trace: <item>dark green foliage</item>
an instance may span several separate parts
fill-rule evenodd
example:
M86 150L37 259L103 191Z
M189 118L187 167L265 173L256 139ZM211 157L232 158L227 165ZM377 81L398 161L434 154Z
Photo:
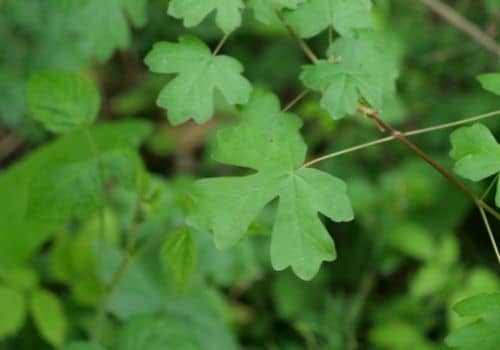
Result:
M499 101L500 85L498 57L428 10L421 1L363 0L0 0L0 337L0 350L203 350L224 349L391 350L496 349L498 344L500 278L491 244L498 235L497 211L500 204ZM455 11L494 38L500 10L497 0L445 2ZM382 139L386 122L402 131L430 127L407 138L422 151L413 153L396 140ZM478 198L473 202L451 184L458 180ZM421 159L441 164L446 179ZM487 223L477 209L488 205Z

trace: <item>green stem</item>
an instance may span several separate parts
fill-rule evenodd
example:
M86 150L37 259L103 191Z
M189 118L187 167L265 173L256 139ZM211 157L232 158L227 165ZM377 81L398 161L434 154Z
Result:
M328 47L330 47L332 45L333 41L333 27L331 26L329 26L328 31Z
M87 140L93 154L97 159L100 159L100 151L93 137L88 128L85 128L84 130L84 134Z
M499 179L499 174L497 174L492 180L485 191L481 197L482 201L483 200L486 198L493 188L495 184Z
M282 113L286 113L288 111L305 97L310 91L309 89L306 89L298 95L292 100L282 109Z
M140 206L141 194L138 192L138 196L133 220L129 229L126 239L126 251L119 264L118 267L109 284L106 288L97 310L94 325L91 334L91 339L94 341L99 342L100 334L110 299L115 290L122 279L129 265L135 257L134 251L135 245L139 231L139 224L141 219Z
M479 210L490 240L494 250L498 262L500 265L500 255L499 251L494 235L490 226L488 218L484 210L481 206L477 206ZM485 191L481 197L481 200L484 200L490 192L494 186L497 180L498 182L499 180L499 174L497 174L490 183Z
M98 342L100 337L100 330L106 314L107 307L113 293L124 276L127 269L134 259L136 259L144 254L150 249L158 245L164 238L166 234L152 237L135 250L135 243L137 239L139 228L140 215L137 214L137 212L128 234L127 237L127 249L110 283L107 288L96 313L96 319L91 337L92 340ZM179 228L175 228L169 231L174 233Z
M103 195L106 199L106 189L104 177L104 170L101 156L99 148L88 128L84 128L84 134L90 147L91 151L94 156L96 160L98 169L100 186ZM105 226L105 202L99 208L99 238L102 240L104 236ZM100 258L102 255L102 251L100 248L97 254Z
M500 265L500 254L494 235L490 226L489 221L486 214L484 209L480 206L478 205L479 210L490 239L492 245L498 262Z
M369 297L375 287L376 281L374 273L370 273L362 279L361 284L359 288L359 292L356 299L352 305L347 315L345 324L351 331L349 335L349 349L357 349L356 338L356 331L359 325L359 320Z
M312 63L316 63L320 60L319 59L312 50L309 46L292 27L287 24L284 19L282 13L278 10L274 9L277 16L283 25L289 33L299 45L305 54Z
M444 129L465 124L500 115L500 110L496 110L491 112L490 112L471 117L463 119L453 122L442 124L435 126L416 130L405 133L408 136L416 135L438 130Z
M105 193L104 172L102 160L101 153L98 146L88 128L84 128L84 134L90 147L91 151L97 162L98 169L99 173L99 177L100 183L103 193Z
M368 148L373 146L391 141L396 138L392 136L388 136L383 138L365 143L355 146L344 149L331 153L325 155L314 159L306 163L302 166L303 168L312 166L323 161L334 158L339 156L357 151L363 149Z
M213 51L212 56L216 56L220 51L224 45L225 43L228 39L230 35L230 33L226 34L225 34L223 38L220 41L216 47Z
M120 263L115 273L109 286L106 288L105 293L99 305L95 318L94 327L92 331L91 336L92 341L99 342L100 338L101 329L105 318L108 305L111 297L116 288L123 277L129 264L130 264L133 258L127 251L120 262Z

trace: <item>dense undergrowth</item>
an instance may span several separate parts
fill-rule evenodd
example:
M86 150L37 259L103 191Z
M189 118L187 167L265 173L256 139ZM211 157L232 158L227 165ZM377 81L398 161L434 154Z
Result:
M424 5L435 1L345 0L171 0L0 0L0 350L45 349L84 350L297 349L320 350L380 349L398 350L497 349L500 320L500 277L494 239L498 226L500 147L494 137L500 129L500 72L499 56ZM481 34L494 42L500 32L500 3L496 0L447 0L450 9L478 26Z

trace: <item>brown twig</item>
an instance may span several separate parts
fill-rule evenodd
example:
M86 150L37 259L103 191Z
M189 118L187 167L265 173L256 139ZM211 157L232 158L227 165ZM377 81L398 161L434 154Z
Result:
M419 157L426 162L437 171L446 179L469 198L473 201L473 203L482 208L500 221L500 213L486 203L459 180L459 179L433 159L426 153L407 138L407 136L402 132L394 128L381 119L378 111L376 111L364 106L359 106L357 110L375 122L375 124L398 140Z
M500 45L485 32L455 11L455 10L439 0L420 0L420 2L440 16L452 25L466 34L473 39L479 44L500 58Z

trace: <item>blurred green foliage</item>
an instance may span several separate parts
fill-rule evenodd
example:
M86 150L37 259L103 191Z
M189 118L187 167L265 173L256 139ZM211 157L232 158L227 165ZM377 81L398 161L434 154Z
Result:
M210 158L215 147L215 130L234 123L239 107L230 106L218 92L214 97L215 118L203 125L189 123L173 128L155 103L158 93L170 78L149 73L142 60L157 41L177 42L180 35L195 35L213 48L223 35L217 24L228 32L236 19L209 15L198 25L191 19L189 29L167 14L167 0L0 0L0 350L49 349L77 350L236 349L331 350L372 349L495 349L496 339L489 348L479 339L498 327L498 293L500 289L499 269L478 210L466 198L425 164L396 142L374 147L323 162L318 167L345 180L357 220L340 224L321 219L337 244L338 260L323 265L313 280L305 283L288 271L276 272L271 268L269 236L277 209L276 202L265 208L250 225L247 238L228 250L216 250L211 232L193 228L187 217L194 205L190 194L195 178L247 174L240 170L218 164ZM387 51L398 65L397 97L384 98L384 119L404 130L440 124L498 109L500 98L483 90L475 75L500 71L499 59L425 9L418 1L375 0L372 24L383 34ZM298 75L308 60L263 1L252 0L242 14L242 26L230 36L222 51L243 63L246 77L255 87L274 90L284 106L304 89ZM321 95L310 93L293 110L303 120L302 136L309 147L308 156L312 158L381 137L380 131L361 116L335 121L321 108ZM61 128L54 109L42 103L27 99L30 88L41 91L48 87L35 84L37 75L55 71L68 79L63 85L69 96L79 81L93 81L102 99L99 112L95 94L87 88L87 112L76 103L64 110L75 117L75 123ZM451 0L446 3L497 38L500 31L500 3L496 0ZM414 141L448 169L454 169L448 130L417 136ZM106 305L104 318L95 316L122 261L128 262ZM308 41L316 52L326 53L330 41L326 32ZM477 137L489 139L500 131L499 118L484 121L491 133ZM488 188L488 182L464 181L479 195ZM384 88L392 91L393 73L381 71ZM294 8L300 1L272 0L278 5ZM62 137L48 132L44 125L50 130L65 133ZM485 199L494 204L494 190ZM127 246L130 235L137 244ZM181 7L170 14L181 16Z

